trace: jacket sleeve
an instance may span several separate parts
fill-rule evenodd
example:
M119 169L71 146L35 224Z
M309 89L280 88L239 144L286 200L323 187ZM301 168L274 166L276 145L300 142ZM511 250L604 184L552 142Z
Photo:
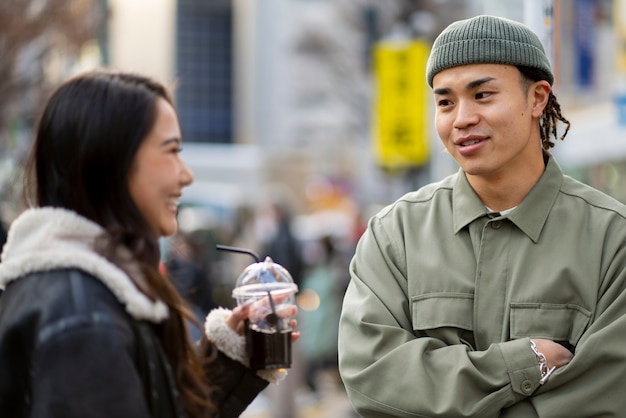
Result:
M339 365L342 378L354 408L362 417L499 417L503 409L515 405L533 393L539 385L540 372L528 338L494 344L483 351L474 351L469 344L450 344L439 338L428 337L414 330L405 269L406 263L403 249L397 248L398 240L391 240L375 216L359 243L350 267L351 281L345 295L340 322L339 345Z
M149 409L143 391L143 386L133 360L133 336L129 329L109 322L110 317L101 314L97 319L76 316L43 329L38 337L39 343L33 353L32 374L32 393L25 395L30 397L31 416L53 418L91 417L116 418L143 417L149 416Z
M626 243L622 243L624 230L616 227L614 231L623 231L615 234L605 242L603 252L606 260L603 264L601 284L597 292L598 296L597 303L589 325L576 345L573 359L568 365L556 370L547 382L531 398L534 406L540 416L599 417L622 417L626 408L626 398L618 388L626 388L626 349L624 345L624 335L626 335ZM610 243L611 240L620 242L616 246ZM618 248L615 252L608 251L609 248Z
M219 390L214 394L214 399L219 411L219 418L235 418L240 416L241 414L262 390L266 388L269 382L261 378L248 368L237 361L231 359L224 354L219 352L217 357L212 366L216 372L211 373Z
M208 340L212 342L218 350L218 355L215 361L210 364L209 375L215 379L214 383L218 389L214 399L220 412L220 418L238 417L264 388L271 382L276 383L287 375L285 370L264 370L255 372L248 367L249 362L245 346L245 338L237 333L226 325L226 319L230 314L230 310L222 308L216 308L209 313L205 321L205 334Z

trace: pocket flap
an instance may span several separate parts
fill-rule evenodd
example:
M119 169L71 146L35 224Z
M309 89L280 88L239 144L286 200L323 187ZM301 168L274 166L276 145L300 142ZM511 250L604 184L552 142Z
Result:
M542 338L550 339L554 341L567 341L574 347L582 335L587 326L591 316L590 312L579 306L570 304L549 304L527 303L517 303L511 305L511 315L510 319L511 331L511 338L515 339L527 337Z
M469 331L473 330L473 295L461 293L436 293L417 296L412 298L412 312L413 326L415 330L422 330L445 327L454 327L464 329Z

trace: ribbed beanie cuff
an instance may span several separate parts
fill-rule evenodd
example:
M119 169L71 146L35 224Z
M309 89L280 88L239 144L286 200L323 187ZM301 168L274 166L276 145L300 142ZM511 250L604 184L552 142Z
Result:
M469 64L501 64L532 67L540 71L544 79L553 85L554 79L549 60L546 55L542 44L537 35L526 26L518 22L504 18L483 15L468 19L455 22L450 25L438 36L433 45L427 64L427 83L432 87L434 76L440 71L457 66Z

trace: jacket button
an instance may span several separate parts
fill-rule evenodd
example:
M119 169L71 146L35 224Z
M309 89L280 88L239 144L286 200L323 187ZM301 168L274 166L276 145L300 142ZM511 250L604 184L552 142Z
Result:
M497 230L501 228L502 226L502 221L494 221L490 223L492 229Z
M528 380L524 380L521 384L521 389L524 394L531 394L533 390L533 385L532 381Z

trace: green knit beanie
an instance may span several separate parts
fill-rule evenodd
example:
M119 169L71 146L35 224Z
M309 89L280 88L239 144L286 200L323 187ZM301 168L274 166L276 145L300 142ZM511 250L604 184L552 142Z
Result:
M426 67L428 85L432 87L433 77L440 71L461 65L485 63L490 64L503 64L536 68L542 73L542 77L552 85L554 78L548 58L537 35L526 26L513 20L492 16L484 15L451 23L435 40Z

